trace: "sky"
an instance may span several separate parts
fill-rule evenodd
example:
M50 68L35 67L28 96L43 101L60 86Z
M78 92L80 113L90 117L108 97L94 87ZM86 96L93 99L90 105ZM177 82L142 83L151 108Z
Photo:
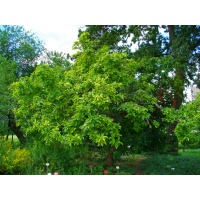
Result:
M79 0L68 1L62 0L50 0L46 1L38 0L31 1L19 0L7 0L2 2L1 1L0 24L23 25L26 30L31 30L37 34L39 38L44 40L48 49L53 50L70 53L72 49L73 42L77 40L78 28L82 25L89 25L116 24L120 25L127 24L145 24L143 25L151 24L196 24L200 23L199 16L198 6L192 6L192 0L190 0L190 3L183 1L181 3L174 1L171 7L170 0L167 4L163 5L157 0L135 0L133 5L130 0L116 1L103 1L94 3L94 1L84 0L85 1Z
M83 26L79 25L66 25L68 24L58 25L52 26L51 24L43 26L44 25L40 25L34 24L36 25L26 24L28 25L24 25L24 27L26 31L30 31L36 35L39 39L44 41L45 45L45 47L49 50L67 53L71 54L75 51L72 50L73 43L77 40L78 30L78 29Z
M62 0L51 0L47 1L37 0L33 1L15 0L5 0L1 5L0 20L0 24L23 25L26 30L32 30L41 39L45 41L47 49L68 53L72 53L72 46L77 37L79 27L86 24L90 25L113 24L123 25L124 24L145 24L143 25L151 24L191 24L191 18L189 18L190 14L188 10L192 6L192 20L196 25L199 22L198 9L187 2L181 2L181 8L179 2L173 1L173 7L170 3L163 6L157 3L157 0L150 0L152 1L144 0L134 1L134 5L131 5L129 0L123 0L123 4L121 1L109 1L98 3L92 3L88 0L83 1L79 0L68 1ZM177 13L177 7L181 9ZM170 10L170 14L166 12ZM129 5L124 7L123 5ZM193 0L190 1L191 4Z

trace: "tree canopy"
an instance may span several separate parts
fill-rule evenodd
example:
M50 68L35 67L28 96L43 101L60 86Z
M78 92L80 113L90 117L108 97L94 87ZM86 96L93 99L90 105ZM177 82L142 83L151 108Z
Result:
M35 64L37 63L44 50L44 44L35 34L30 31L26 31L23 26L3 25L4 26L0 26L0 55L9 60L16 63L19 68L18 69L18 76L20 76L29 75L34 69Z
M131 124L130 129L137 131L142 127L148 125L147 121L154 106L156 100L152 95L153 85L147 82L147 76L137 74L137 70L138 64L133 60L128 58L127 53L109 52L109 48L105 46L95 52L92 47L97 41L91 41L87 32L80 36L78 41L74 44L74 48L78 49L75 62L70 71L66 71L61 67L50 68L45 65L38 67L31 76L22 78L17 82L12 84L13 95L17 100L18 106L14 109L18 124L23 127L27 134L37 135L37 138L43 139L48 143L57 140L69 146L74 145L82 144L86 135L92 141L100 146L108 144L117 147L121 144L121 140L124 121L129 120Z
M0 104L0 108L1 134L5 135L9 133L9 134L14 132L20 140L20 141L24 141L24 137L22 132L20 131L20 127L17 127L14 117L13 110L15 103L14 99L12 98L8 89L9 85L13 82L17 81L18 78L22 76L30 75L34 70L44 49L43 42L34 34L29 31L25 31L25 29L21 26L4 25L0 27L0 75L1 73L0 81L1 89L0 100L1 98Z

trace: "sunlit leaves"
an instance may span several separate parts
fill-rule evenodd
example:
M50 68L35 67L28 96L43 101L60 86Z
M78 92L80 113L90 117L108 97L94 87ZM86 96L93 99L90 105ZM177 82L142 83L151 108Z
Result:
M86 137L99 146L111 145L117 148L121 143L122 132L121 134L123 120L130 120L133 130L137 130L146 124L156 100L151 95L153 88L151 84L147 82L147 76L136 76L136 72L138 66L136 62L128 57L125 53L110 52L106 46L96 51L93 50L94 41L90 41L87 32L80 37L78 42L75 43L75 47L79 50L71 70L65 70L65 68L57 66L53 68L45 65L37 67L34 73L29 77L21 78L19 82L13 84L11 88L14 96L18 102L18 106L15 110L17 121L24 129L26 133L45 141L49 144L56 140L68 146L78 145L83 143Z
M178 138L180 143L182 143L186 141L195 140L199 139L198 138L198 135L195 133L199 131L200 127L200 95L198 95L196 99L196 100L193 101L181 106L179 110L176 110L172 108L171 109L169 108L164 109L164 113L166 116L165 120L166 119L169 122L177 121L177 125L175 129L175 134L176 134Z

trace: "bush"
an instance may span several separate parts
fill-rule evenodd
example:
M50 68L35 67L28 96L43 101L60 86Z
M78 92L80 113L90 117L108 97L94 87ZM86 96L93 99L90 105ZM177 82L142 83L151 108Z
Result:
M27 174L44 175L51 173L57 172L60 174L66 174L68 169L71 168L72 164L74 160L74 155L75 157L73 150L66 149L65 147L57 143L52 144L54 145L48 146L41 142L35 141L34 143L30 143L26 146L30 151L31 158L33 159L33 162L31 166L27 170ZM48 167L47 168L46 163L50 163Z
M32 161L30 156L30 152L26 149L17 147L19 148L14 149L12 144L8 141L6 141L2 139L0 139L0 174L24 174L26 173L26 169L31 165Z

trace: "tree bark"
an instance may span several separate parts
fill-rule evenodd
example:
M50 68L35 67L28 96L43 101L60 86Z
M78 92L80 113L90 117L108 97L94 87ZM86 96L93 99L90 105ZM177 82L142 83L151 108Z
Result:
M106 169L112 166L113 166L113 154L115 150L115 147L114 146L110 146L108 152L106 160L106 164L105 167Z
M183 100L184 87L185 77L185 71L183 67L181 66L181 62L179 67L175 69L175 80L178 80L179 84L178 85L174 85L174 95L175 103L174 107L175 109L179 109L182 104ZM177 59L176 51L176 47L174 46L173 46L175 38L175 29L174 25L168 25L169 35L170 44L172 48L172 55L175 60Z
M179 109L182 104L183 100L184 84L184 79L185 81L184 75L184 71L183 67L179 66L178 69L176 66L175 73L175 80L178 80L179 84L178 85L174 85L174 98L173 105L172 105L175 109ZM178 153L178 140L175 134L172 134L172 130L174 130L177 124L177 122L174 122L170 124L169 131L169 138L170 136L169 143L169 150L167 150L171 153ZM173 25L168 25L169 35L170 44L172 49L172 55L175 60L177 59L176 51L176 47L172 44L174 44L175 36L175 26ZM173 129L171 128L172 126L173 128ZM180 64L181 66L181 63Z
M174 27L174 25L168 25L169 35L170 45L172 46L175 36Z
M20 127L16 125L16 122L13 116L10 114L9 116L8 114L9 122L8 124L11 130L12 130L19 140L21 144L24 144L26 142L26 138L25 138L23 133L20 129Z

